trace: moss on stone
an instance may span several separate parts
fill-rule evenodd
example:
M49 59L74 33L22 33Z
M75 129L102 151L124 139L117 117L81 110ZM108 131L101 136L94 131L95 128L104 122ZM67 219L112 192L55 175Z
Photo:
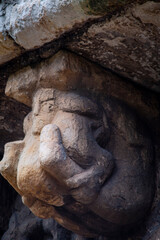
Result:
M149 0L82 0L81 3L83 9L89 14L99 15L103 15L108 13L109 14L118 11L122 10L122 9L130 4L132 4L139 3L139 4L147 2ZM160 1L158 0L151 0L155 2Z

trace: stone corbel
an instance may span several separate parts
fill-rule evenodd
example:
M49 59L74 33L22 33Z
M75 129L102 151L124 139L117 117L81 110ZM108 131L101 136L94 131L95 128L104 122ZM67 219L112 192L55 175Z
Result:
M141 111L144 115L152 109L141 99L141 92L129 83L124 82L120 78L92 63L78 56L66 51L60 51L51 58L44 61L33 67L28 67L10 76L6 88L6 95L32 107L32 111L27 115L24 121L24 128L25 138L21 141L6 144L4 157L0 164L1 173L19 193L22 197L23 201L35 215L44 218L52 217L63 226L81 235L92 237L99 235L110 236L116 236L120 233L124 233L135 227L138 222L143 220L150 208L154 197L154 170L152 166L154 155L153 144L147 127L137 114ZM131 98L129 97L134 90L136 94ZM158 113L153 109L152 117Z

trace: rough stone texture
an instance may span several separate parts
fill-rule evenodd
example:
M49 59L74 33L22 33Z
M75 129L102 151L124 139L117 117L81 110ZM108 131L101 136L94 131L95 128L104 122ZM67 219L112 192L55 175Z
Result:
M53 87L59 90L65 91L72 90L76 90L78 86L78 88L82 91L86 90L95 92L99 91L123 101L125 95L125 101L133 108L135 108L135 101L136 103L136 108L140 114L142 114L147 120L150 123L158 117L159 113L159 106L157 101L155 101L155 94L143 91L143 100L142 97L141 89L128 82L111 72L101 68L83 58L71 53L67 51L60 51L52 57L43 61L39 64L33 65L33 67L26 67L9 76L5 91L6 95L15 99L31 107L32 103L32 95L34 94L35 88L46 87L50 88ZM153 104L152 108L149 107Z
M140 19L142 23L147 24L151 24L157 26L159 29L160 25L160 4L158 3L154 3L153 1L151 2L147 2L144 4L140 6L135 7L134 11L133 9L133 14L136 18Z
M160 57L160 27L160 3L148 2L140 6L128 10L124 15L119 16L115 16L109 20L92 25L82 36L75 36L74 40L68 43L67 47L71 50L82 55L91 60L98 63L104 67L112 70L120 75L149 88L156 91L160 91L160 67L159 63Z
M26 49L30 49L41 46L45 43L49 42L54 39L59 37L61 34L70 30L78 24L82 24L88 20L96 17L86 14L81 7L79 0L75 1L71 0L59 1L54 0L54 1L47 0L45 1L34 0L30 1L21 0L16 4L11 7L10 4L6 9L6 16L5 25L6 29L9 34L15 41L19 45Z
M0 31L0 65L5 63L18 56L22 53L22 52L21 48L16 45L12 39L8 37L4 37L2 33Z
M4 11L1 2L0 5L0 65L7 62L12 59L20 55L22 51L21 52L21 48L17 45L15 43L13 39L7 36L6 35L4 32L4 23L5 19L4 15Z
M131 1L121 1L117 5L117 1L112 2L107 0L107 8L103 8L104 1L102 1L102 6L97 5L95 1L84 1L86 4L93 5L93 9L100 8L106 10L98 13L107 21L102 21L93 10L94 15L89 15L83 6L79 1L52 1L48 0L41 2L37 0L28 1L20 0L15 2L11 1L4 3L0 3L0 8L3 8L3 11L0 10L1 23L0 28L0 34L5 33L13 37L18 44L28 50L39 47L43 48L43 45L54 40L59 41L53 43L48 52L43 52L39 57L44 58L53 54L52 48L56 48L55 45L59 45L63 48L66 47L77 53L81 54L91 60L97 62L104 67L108 68L124 77L126 77L130 80L143 85L155 91L160 91L160 70L159 66L160 52L159 40L160 36L159 28L160 16L160 3L157 1L135 1L139 3L147 2L141 5L128 5ZM0 62L2 63L7 62L16 56L21 54L20 48L14 45L11 39L6 36L6 42L2 35L0 47L1 51ZM127 10L124 7L124 5L131 7ZM124 12L119 13L123 8ZM27 60L30 62L30 55ZM62 41L62 36L64 37Z
M5 17L4 28L15 41L15 42L26 49L30 49L41 46L45 43L49 42L54 39L58 37L63 33L69 31L74 27L82 24L87 21L97 17L97 15L102 16L105 14L110 13L128 4L128 1L124 1L121 4L116 1L111 4L111 1L107 1L106 7L104 9L104 1L101 1L98 5L95 1L79 0L67 0L55 1L47 0L43 1L35 0L30 1L22 0L17 1L12 1L1 3L0 7L5 9L4 13ZM135 1L141 3L146 2L143 0L141 1ZM88 7L90 7L90 12L87 11ZM103 11L98 11L99 8L103 9ZM91 9L94 9L93 13ZM131 0L130 3L134 2Z
M159 96L136 86L131 85L128 80L142 85L154 91L159 92L159 81L160 77L159 62L159 53L160 5L159 1L148 1L144 4L135 6L131 4L129 10L120 7L134 1L130 0L123 1L111 0L103 1L87 0L81 5L89 18L89 14L99 15L107 14L103 18L95 17L94 21L87 20L74 24L71 20L71 25L66 26L66 22L62 22L64 29L58 29L59 33L54 32L53 23L50 22L48 11L46 13L42 12L43 18L40 24L42 28L38 28L33 19L29 16L25 6L33 7L32 2L38 3L38 1L29 1L25 4L20 0L2 0L0 4L0 65L7 62L6 66L0 68L0 86L1 90L0 95L0 155L3 155L3 146L6 142L18 139L22 139L22 119L28 111L27 107L12 100L8 100L4 95L4 88L7 77L19 69L21 70L9 79L7 94L28 105L31 106L31 100L35 89L47 86L50 88L52 84L56 89L68 91L79 89L77 99L84 94L86 99L95 100L96 87L107 100L111 98L110 102L106 107L107 111L113 108L116 111L123 113L124 109L129 108L123 116L128 115L129 112L139 115L141 120L137 122L145 122L145 128L149 130L148 136L152 136L152 144L154 144L154 148L156 176L156 193L152 209L153 210L160 198L160 164L158 160L160 157L159 141L160 143L159 113L157 100ZM3 231L6 229L8 219L11 213L15 196L15 192L9 188L6 182L0 179L0 194L2 197L0 203L0 239ZM133 233L130 233L131 240L140 240L157 240L159 237L160 225L159 206L145 228L147 218L138 226L142 226L142 232L136 227ZM58 53L58 65L55 61L54 58L47 60L35 67L35 63L39 63L43 59L51 56L57 52L60 48L67 48L113 71L112 73L102 70L80 58L71 56L70 54L65 55L68 61L60 60L62 54ZM27 52L16 44L11 37L7 35L7 31L22 40L27 39L25 43L29 40L27 31L20 26L28 26L34 38L36 48L37 41L40 48ZM78 106L74 104L66 108L66 101L60 100L56 105L62 104L64 108L59 110L67 111L64 116L71 116L70 109ZM71 6L71 12L66 12L62 9L54 15L54 20L58 18L63 11L67 19L70 23L70 14L73 9ZM15 233L13 229L13 224L5 240L10 240L9 234L14 233L15 238L22 238L22 231ZM14 14L16 9L20 10L22 5L24 6L23 12L26 12L26 16L13 15L10 22L10 14ZM71 114L75 117L71 119L83 119L85 112L81 108L82 114L81 118L79 116L79 110ZM58 114L58 123L61 129L64 129L62 124L63 114ZM45 39L42 33L42 39L35 39L42 30L47 34L48 38ZM49 100L49 105L43 101L42 110L46 111L47 106L52 108ZM75 240L87 239L82 237L72 234L72 238ZM31 235L29 236L37 239L34 229L30 229ZM49 10L49 2L54 3L49 0L42 3ZM109 122L113 122L114 117L118 121L118 117L114 115L112 118L109 113ZM123 82L120 77L116 76L113 72L117 73L122 76L127 77ZM8 172L11 176L10 181L17 182L12 173ZM57 228L63 229L55 224L54 232L59 234ZM32 26L36 26L33 32L28 20L34 23ZM119 236L114 239L127 240L124 236ZM99 131L100 136L98 142L102 142L103 134ZM15 26L15 18L22 21ZM62 235L55 235L55 240L62 238ZM54 36L53 41L41 46L45 43ZM34 220L35 226L39 225L40 220L37 217L37 224ZM88 82L87 92L82 93L86 87L86 82ZM81 71L86 72L82 77L86 80L82 81ZM44 233L44 238L51 238L50 234L46 236ZM38 8L35 12L40 13L42 9ZM59 73L63 81L59 83ZM52 30L51 38L47 33ZM141 3L146 1L139 0L135 2ZM25 85L20 82L25 78ZM14 59L13 61L8 64L9 59ZM74 80L78 75L76 85ZM111 95L117 101L112 101ZM99 240L106 239L105 237L100 237ZM125 102L122 106L118 102ZM49 227L49 220L45 222ZM84 201L83 195L79 198ZM64 93L63 98L68 99ZM73 129L67 124L68 129ZM44 25L50 28L44 29ZM38 78L38 84L34 83ZM38 120L40 126L42 120ZM21 228L25 231L25 225ZM49 120L45 117L44 122ZM57 215L62 219L64 216ZM113 8L108 6L114 4ZM81 83L76 87L77 82ZM71 211L70 206L67 212ZM48 22L43 22L45 18ZM21 56L15 60L16 56ZM59 65L59 70L55 71ZM76 95L71 94L71 98ZM101 101L102 106L105 101ZM113 126L109 126L113 131ZM54 80L52 77L54 71ZM44 228L41 228L43 234ZM25 69L20 68L27 66ZM27 33L22 35L19 33ZM67 68L67 72L63 70ZM129 116L126 121L128 123ZM68 76L71 76L68 81Z
M135 4L142 4L149 1L145 0L121 0L123 1L115 0L103 0L99 1L95 0L85 0L83 1L82 2L82 6L88 13L93 14L109 14L109 13L113 14L114 11L123 9L129 6L131 6ZM155 1L153 2L157 2L159 1Z
M32 112L25 118L24 125L25 137L23 141L15 142L6 145L4 157L0 164L3 175L23 197L23 201L31 210L34 214L43 218L53 217L62 225L75 232L87 236L95 236L101 234L105 236L126 236L128 230L134 227L144 219L150 208L154 195L154 176L153 159L157 154L153 149L151 130L141 119L147 116L147 123L159 118L159 108L151 108L142 96L142 92L138 89L133 96L135 88L130 83L127 87L122 80L120 85L115 84L118 77L113 78L113 75L78 57L66 52L61 52L52 58L31 69L25 69L11 76L6 89L7 94L23 102L26 94L32 99ZM24 72L32 71L34 87L29 88L31 84L22 78ZM132 99L127 97L132 91ZM22 83L16 85L16 81ZM150 115L146 114L146 110Z

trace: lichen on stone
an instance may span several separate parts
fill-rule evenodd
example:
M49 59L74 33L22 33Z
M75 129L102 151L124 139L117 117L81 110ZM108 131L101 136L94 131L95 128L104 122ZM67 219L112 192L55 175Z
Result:
M111 14L111 13L120 11L130 4L134 4L137 3L142 4L148 1L146 0L82 0L81 3L82 8L89 14L99 15L106 14ZM157 2L157 0L154 0L154 2Z

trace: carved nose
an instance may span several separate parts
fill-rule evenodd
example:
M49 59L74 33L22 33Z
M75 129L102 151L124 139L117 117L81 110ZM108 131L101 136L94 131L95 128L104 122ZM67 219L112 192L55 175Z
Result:
M35 103L33 111L33 115L36 116L38 116L39 112L39 103Z

